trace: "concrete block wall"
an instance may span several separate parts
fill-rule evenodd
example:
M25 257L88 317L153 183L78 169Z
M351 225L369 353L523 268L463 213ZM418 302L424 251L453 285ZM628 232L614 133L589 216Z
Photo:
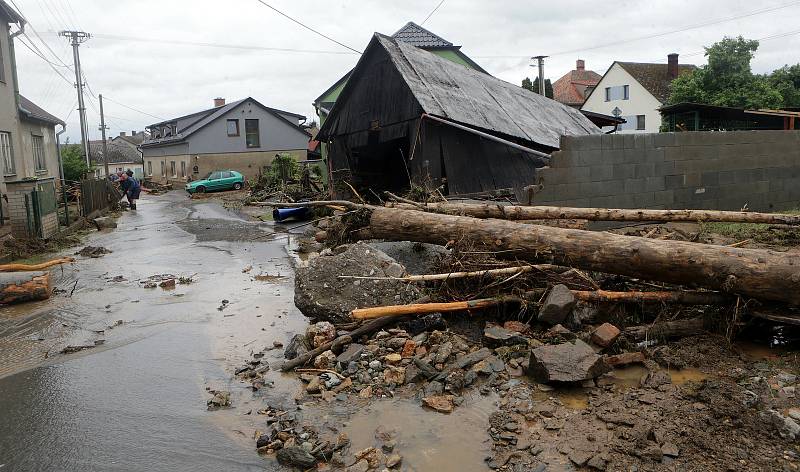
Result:
M41 180L25 180L21 181L6 182L6 187L8 198L9 215L11 224L11 234L16 238L26 238L32 236L28 234L28 221L25 203L25 195L30 196L32 190L41 184ZM57 211L42 217L42 222L43 238L47 239L55 235L59 231ZM29 206L32 204L29 196Z
M600 135L561 138L561 150L553 153L550 166L539 170L537 179L543 189L534 196L534 204L586 207L675 209L707 209L738 210L744 207L756 211L773 211L800 208L800 131L741 131L737 132L702 132Z

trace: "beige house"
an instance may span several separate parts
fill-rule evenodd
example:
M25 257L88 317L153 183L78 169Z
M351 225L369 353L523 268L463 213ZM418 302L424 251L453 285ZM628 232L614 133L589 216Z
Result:
M6 195L6 182L28 180L33 178L44 179L60 177L55 131L55 125L64 125L63 121L47 112L20 94L16 70L14 47L14 39L22 30L25 24L24 19L5 2L0 0L0 165L3 177L0 183L0 193Z
M259 176L278 154L289 154L299 161L305 160L310 136L300 125L307 119L301 115L264 106L253 98L249 97L229 104L220 98L214 100L214 108L147 126L149 137L141 145L144 162L144 177L161 183L183 182L205 178L211 172L217 170L236 170L250 180Z

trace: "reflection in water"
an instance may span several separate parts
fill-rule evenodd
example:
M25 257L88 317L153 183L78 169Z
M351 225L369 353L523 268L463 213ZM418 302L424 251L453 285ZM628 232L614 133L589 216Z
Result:
M377 444L374 435L378 426L396 432L397 446L395 450L403 457L404 469L439 472L485 470L484 458L489 451L489 435L485 432L489 415L496 409L494 397L468 396L463 403L450 414L437 413L424 408L415 400L390 400L375 402L352 417L345 430L351 440L354 452Z

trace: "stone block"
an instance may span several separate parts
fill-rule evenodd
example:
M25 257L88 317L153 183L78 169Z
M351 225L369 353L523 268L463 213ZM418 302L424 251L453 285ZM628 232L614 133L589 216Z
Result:
M687 173L684 177L684 186L697 186L701 185L701 174L697 173Z
M658 148L661 147L675 146L675 137L676 133L669 132L671 133L660 133L654 134L653 138L654 142L654 146Z
M562 284L558 284L551 289L544 301L538 315L538 321L554 325L563 323L574 307L576 302L575 298L569 288Z
M635 177L635 166L638 164L614 164L612 167L612 175L613 179L629 179Z
M667 189L682 188L685 184L685 180L686 176L682 174L677 175L668 175L664 177L664 187Z
M591 180L595 181L599 181L610 180L614 178L613 173L613 166L609 164L610 165L594 165L589 167L590 175Z
M635 134L625 134L621 135L624 137L623 143L623 147L626 149L631 149L635 148Z
M725 185L735 183L735 171L727 170L723 170L718 173L718 185Z
M640 193L645 191L645 179L628 179L624 181L624 193Z
M674 203L674 195L672 190L663 190L654 192L654 204L660 206L667 208L671 208Z
M583 150L578 152L579 160L579 164L584 166L589 165L598 165L603 163L602 154L602 150L598 149L594 149L590 150Z
M634 164L634 178L644 178L653 176L655 173L655 164L651 162L647 162L645 163L640 163Z
M634 204L633 208L648 208L653 206L655 201L654 192L644 192L644 193L633 194Z
M645 180L645 190L649 192L665 190L665 178L662 176L655 176L651 177L647 177Z
M604 323L594 330L591 335L591 341L595 344L601 347L607 347L613 344L620 335L621 333L617 327L609 323Z
M715 186L719 185L719 172L715 171L708 171L701 173L701 185L706 186Z

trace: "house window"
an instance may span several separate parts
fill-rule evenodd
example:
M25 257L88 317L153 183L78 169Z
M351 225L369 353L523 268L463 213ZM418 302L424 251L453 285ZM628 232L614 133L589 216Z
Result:
M622 100L629 100L629 85L623 85L619 86L607 87L605 89L605 101Z
M35 170L38 172L47 171L44 151L43 138L42 136L32 135L32 146L33 154L35 165Z
M148 169L148 175L151 176L153 175L152 170L152 161L148 161L147 163Z
M228 119L227 122L227 135L230 137L236 137L240 136L239 123L239 119Z
M636 129L639 130L645 130L645 115L636 115L636 121L637 125Z
M4 168L4 173L7 175L11 175L15 174L15 167L13 155L13 150L11 140L11 134L7 132L0 132L0 157L2 157Z
M170 164L170 168L172 177L175 178L177 177L176 167L176 163L175 161L171 161Z
M6 83L5 76L4 61L2 48L0 48L0 82Z
M162 177L166 177L166 166L165 161L161 161L160 163L161 171L161 175Z
M246 144L247 148L256 148L260 147L259 123L257 119L246 119L245 122L246 140Z
M181 161L181 177L184 178L186 177L186 163L185 161Z

